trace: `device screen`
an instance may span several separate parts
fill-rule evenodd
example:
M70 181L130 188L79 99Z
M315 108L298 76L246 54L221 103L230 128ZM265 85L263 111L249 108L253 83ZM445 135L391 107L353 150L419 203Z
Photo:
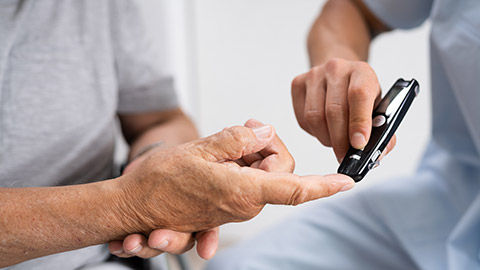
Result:
M390 114L387 112L389 105L391 105L396 96L405 88L400 86L396 86L392 88L391 88L387 94L382 100L378 106L376 111L379 113L384 113L388 115Z

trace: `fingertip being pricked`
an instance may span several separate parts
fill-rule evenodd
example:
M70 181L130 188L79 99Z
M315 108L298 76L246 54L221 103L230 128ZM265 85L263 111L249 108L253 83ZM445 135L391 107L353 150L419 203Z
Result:
M351 189L355 186L355 182L353 179L346 175L342 174L332 174L330 175L326 175L325 177L329 182L335 186L331 191L332 191L332 195L336 193L341 192L347 191Z
M341 192L347 191L351 189L355 186L355 182L351 181L353 182L343 185L343 187L338 191Z

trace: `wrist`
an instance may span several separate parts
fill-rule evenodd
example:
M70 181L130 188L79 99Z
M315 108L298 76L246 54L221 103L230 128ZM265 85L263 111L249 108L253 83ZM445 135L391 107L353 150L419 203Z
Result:
M323 50L319 50L311 49L310 52L310 62L312 67L321 65L327 63L329 60L337 58L343 59L349 61L362 61L366 60L359 56L353 49L348 46L344 45L339 45L334 48L327 49Z
M122 176L109 181L105 181L106 196L103 202L108 207L102 207L106 210L105 215L110 221L110 225L117 231L117 237L121 238L129 234L139 232L139 227L138 221L134 220L135 215L132 215L133 212L131 200L129 198L135 197L135 191L125 183L129 180Z
M130 162L141 156L154 149L161 148L165 147L165 142L163 141L157 141L157 142L146 145L142 147L134 152L130 153Z
M137 166L132 164L136 163L140 164L139 163L143 160L147 153L166 147L166 145L163 141L159 141L142 147L139 150L130 152L128 161L124 162L120 167L120 172L121 174L125 174L130 171L132 167L136 167Z
M134 177L139 177L129 174L117 178L112 181L112 191L110 194L112 221L117 226L124 236L134 233L142 233L147 235L155 229L159 228L159 221L158 214L157 211L154 219L146 206L147 202L142 199L146 197L145 190L151 190L153 189L148 187L148 183L140 184L139 181L135 181Z

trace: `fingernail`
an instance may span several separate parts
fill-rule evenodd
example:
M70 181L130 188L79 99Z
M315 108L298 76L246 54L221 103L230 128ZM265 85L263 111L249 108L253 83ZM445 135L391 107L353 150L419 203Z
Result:
M158 245L153 248L161 250L165 249L169 244L169 241L165 239L166 240L164 240Z
M343 186L340 190L340 192L342 192L352 189L355 185L355 183L351 181L348 181L350 182L344 185Z
M114 254L114 255L123 253L123 250L112 250L111 253Z
M358 132L355 132L352 136L351 140L351 144L354 148L359 149L360 149L364 148L366 144L366 140L364 135Z
M142 248L142 245L137 245L136 247L129 251L129 253L131 253L135 254L142 250L143 246Z
M269 125L265 125L263 126L252 128L252 130L255 134L258 139L263 140L270 138L270 137L272 130L271 126Z

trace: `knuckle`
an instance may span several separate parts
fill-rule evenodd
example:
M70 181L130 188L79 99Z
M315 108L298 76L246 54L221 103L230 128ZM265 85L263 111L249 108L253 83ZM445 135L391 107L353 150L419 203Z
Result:
M337 103L328 103L326 107L326 117L330 119L333 119L342 118L344 114L345 110L341 104Z
M288 201L287 202L288 205L298 205L302 203L307 201L309 197L310 191L310 190L309 186L301 185L299 184L293 191Z
M322 66L316 66L312 68L311 68L307 74L306 79L306 81L310 81L311 82L316 81L322 78L324 74L324 70Z
M295 167L295 161L291 154L287 152L286 154L282 156L281 160L279 169L278 169L274 171L283 172L291 173L294 171ZM275 170L270 170L273 171Z
M326 72L333 75L337 74L342 68L344 64L345 60L338 58L333 58L329 60L328 60L325 65Z
M308 72L305 80L305 83L307 86L308 89L308 85L312 84L312 82L314 82L317 80L317 76L313 69Z
M230 127L225 130L225 134L231 139L231 141L235 142L239 145L244 145L247 143L247 139L250 135L249 129L245 127L239 126L233 126L235 127Z
M302 88L302 87L305 83L300 76L296 76L292 81L291 85L292 95L295 96L295 94L299 92Z
M357 102L361 102L368 101L371 95L369 90L366 86L360 85L352 85L349 90L349 92L348 97L350 101Z
M356 61L354 65L355 65L355 69L360 70L366 70L373 71L372 67L366 62L364 61Z
M295 168L296 164L295 165L295 161L292 155L290 154L289 153L288 161L286 162L288 167L288 171L291 172L293 172Z
M311 110L313 111L309 111L305 112L305 121L306 121L308 125L317 126L321 123L325 121L325 113L321 110Z
M352 129L360 129L366 126L369 126L369 120L362 116L358 115L352 115L349 122L351 130Z

